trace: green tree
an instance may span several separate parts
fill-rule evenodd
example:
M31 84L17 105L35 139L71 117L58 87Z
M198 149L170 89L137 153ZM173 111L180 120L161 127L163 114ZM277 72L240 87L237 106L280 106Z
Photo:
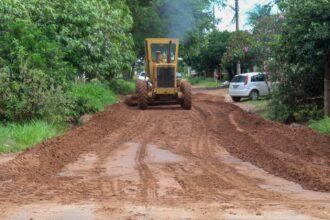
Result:
M260 21L261 20L266 17L267 17L271 16L272 4L271 2L263 5L261 4L257 4L252 10L248 12L248 24L252 26L253 27L257 26Z
M219 68L221 64L221 60L227 50L228 43L231 35L231 33L227 31L222 32L215 30L206 35L204 42L200 42L201 48L193 54L189 54L191 61L192 67L200 72L205 70L208 76L213 76L213 70Z
M283 13L282 18L284 21L283 27L275 52L275 66L277 66L277 73L274 77L281 82L278 87L278 91L274 94L273 105L274 109L273 114L275 118L283 120L305 120L311 117L315 117L315 109L321 109L324 86L324 82L323 78L325 77L324 68L330 54L330 0L279 0L279 7Z
M70 0L55 1L47 0L42 1L30 0L1 0L0 5L0 85L0 121L19 121L40 118L46 118L52 121L57 120L66 120L72 109L72 102L68 92L75 76L85 73L89 79L96 77L103 80L109 80L131 68L131 63L134 58L133 39L130 33L132 25L132 17L125 1L115 0L92 0L88 1Z
M62 49L61 44L49 38L42 29L35 24L29 17L29 7L23 5L16 6L13 1L2 1L0 9L0 30L2 35L0 39L0 120L5 121L18 121L29 120L39 117L43 117L52 121L64 119L67 115L65 111L70 105L70 99L66 99L66 80L69 74L75 71L71 65L64 61L65 53Z
M32 19L50 36L63 45L63 48L66 53L65 60L72 64L78 70L78 74L85 74L90 78L98 78L110 80L115 76L130 68L130 64L134 58L132 36L129 32L132 25L132 19L128 8L125 1L115 0L92 0L88 1L72 0L67 1L44 1L43 4L35 4L32 13Z
M232 34L229 40L227 51L224 55L222 59L223 63L230 75L230 79L231 79L236 70L235 69L235 65L239 60L241 64L242 69L241 72L252 71L255 64L260 64L257 55L258 45L253 36L250 32L246 31L240 31Z
M267 61L272 58L272 47L281 33L281 29L283 24L283 18L278 14L272 14L271 11L273 5L270 1L270 3L263 5L256 5L256 7L248 13L248 23L252 28L252 33L256 43L256 60L259 65Z

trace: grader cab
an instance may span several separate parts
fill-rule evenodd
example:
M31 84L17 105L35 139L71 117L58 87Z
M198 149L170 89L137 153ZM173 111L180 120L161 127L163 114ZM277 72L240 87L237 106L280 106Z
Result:
M190 110L192 105L191 94L191 86L189 82L176 78L178 60L179 44L179 39L157 38L149 38L145 40L145 57L144 61L145 65L145 71L146 75L145 80L137 80L136 85L137 106L141 109L146 109L148 105L157 103L166 104L180 104L185 109Z

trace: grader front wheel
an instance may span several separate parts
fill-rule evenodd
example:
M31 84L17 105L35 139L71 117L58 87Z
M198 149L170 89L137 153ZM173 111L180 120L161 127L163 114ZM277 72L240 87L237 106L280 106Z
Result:
M181 83L181 92L182 92L184 96L181 102L181 106L182 108L187 110L191 110L192 106L192 90L191 86L189 82L184 81L184 82Z
M146 109L148 105L148 95L147 82L142 80L138 80L136 84L137 88L136 87L138 99L138 105L139 109Z

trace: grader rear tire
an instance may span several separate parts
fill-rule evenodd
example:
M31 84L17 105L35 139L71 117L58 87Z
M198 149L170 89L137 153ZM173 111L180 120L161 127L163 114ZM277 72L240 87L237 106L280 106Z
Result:
M181 106L182 108L187 110L191 110L192 106L192 91L191 84L189 82L185 81L184 80L181 84L181 92L182 92L184 96L182 102L181 101Z
M148 95L147 82L142 80L137 80L137 87L138 105L139 109L141 109L143 110L147 108L148 104Z

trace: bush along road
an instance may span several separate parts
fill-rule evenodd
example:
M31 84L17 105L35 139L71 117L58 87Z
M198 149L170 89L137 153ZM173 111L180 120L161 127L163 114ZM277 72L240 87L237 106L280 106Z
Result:
M98 81L83 83L75 83L70 86L70 91L66 100L67 105L59 106L64 109L57 108L50 110L44 115L37 115L36 119L29 121L15 122L11 122L0 124L0 154L5 153L21 151L26 149L49 138L57 136L62 134L69 129L70 126L83 123L80 117L86 114L92 114L104 110L108 106L117 102L118 102L117 96L130 93L135 90L134 83L125 81L120 79L113 80L106 84ZM8 114L12 113L9 108L7 112ZM55 102L57 100L51 100ZM51 108L51 106L46 107Z

